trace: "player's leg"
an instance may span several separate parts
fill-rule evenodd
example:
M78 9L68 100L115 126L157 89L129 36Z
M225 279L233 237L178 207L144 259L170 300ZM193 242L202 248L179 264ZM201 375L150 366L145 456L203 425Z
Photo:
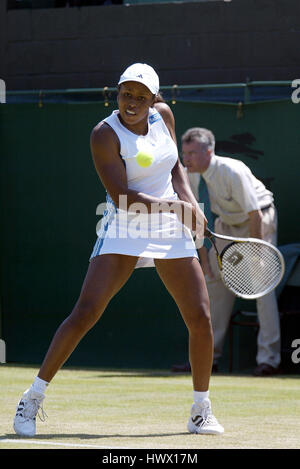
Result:
M54 336L37 377L30 389L25 392L18 405L16 416L14 422L14 429L19 435L30 436L35 435L35 418L39 408L42 404L46 387L53 377L73 351L81 339L101 316L110 300L120 289L128 279L135 268L137 257L114 254L105 254L92 259L89 266L79 298L72 312L60 326Z
M197 258L185 258L162 260L155 260L156 269L161 279L169 292L174 299L178 307L189 332L189 356L193 378L194 389L200 391L206 391L209 386L209 381L211 372L213 348L213 340L209 307L209 300L205 283L201 267Z
M225 286L221 278L214 249L210 249L208 253L209 261L214 275L214 279L205 276L208 293L210 300L210 310L213 333L214 341L214 365L216 368L223 353L224 344L235 300L235 295L227 288Z
M213 336L210 318L209 303L209 299L203 274L201 267L197 258L185 258L162 260L155 260L156 269L165 286L175 301L178 307L189 332L189 357L192 373L194 392L194 404L192 408L191 415L188 425L188 431L195 433L207 433L216 434L223 433L224 429L217 421L212 413L209 397L209 384L211 372L213 355Z
M132 256L128 256L115 254L106 254L96 257L91 260L82 288L79 298L72 312L60 326L55 335L40 370L38 376L49 383L57 371L62 365L73 351L80 340L98 320L104 311L111 298L115 295L128 279L135 267L138 258Z

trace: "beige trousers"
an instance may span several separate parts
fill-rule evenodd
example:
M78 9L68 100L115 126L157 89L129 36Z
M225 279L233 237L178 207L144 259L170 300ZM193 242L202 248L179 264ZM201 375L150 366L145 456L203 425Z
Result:
M208 253L210 264L214 273L215 279L213 280L206 276L206 280L210 301L212 324L214 335L214 363L216 363L222 354L224 342L233 308L236 297L224 285L221 279L216 259L215 251L212 247ZM256 300L256 304L259 324L259 330L257 344L257 353L256 358L257 364L266 363L274 367L278 366L281 358L280 329L280 323L276 297L274 291ZM263 211L263 239L275 245L277 242L277 213L275 207L273 206ZM215 231L216 233L239 237L249 237L249 225L247 221L241 225L231 226L223 223L219 217L215 221ZM221 251L228 241L216 240L217 246Z

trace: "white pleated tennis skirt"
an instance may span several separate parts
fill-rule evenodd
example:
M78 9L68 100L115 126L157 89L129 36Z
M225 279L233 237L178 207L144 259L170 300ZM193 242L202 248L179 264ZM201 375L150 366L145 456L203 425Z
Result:
M168 259L190 257L198 257L196 248L191 231L184 225L180 221L175 213L163 213L141 214L131 213L123 210L117 209L113 202L108 201L102 218L97 231L98 237L94 246L90 259L103 254L118 254L129 255L139 257L136 268L143 267L154 267L154 259Z

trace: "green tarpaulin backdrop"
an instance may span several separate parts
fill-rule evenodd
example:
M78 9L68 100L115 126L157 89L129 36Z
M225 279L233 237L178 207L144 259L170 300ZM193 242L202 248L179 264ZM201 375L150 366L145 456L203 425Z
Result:
M77 299L88 264L88 260L96 238L96 206L105 200L105 192L95 172L89 149L89 138L92 127L115 108L114 103L107 107L100 103L65 104L47 103L40 107L36 104L8 104L0 106L1 200L1 275L2 335L7 345L7 361L40 363L58 324L68 315ZM178 141L187 128L197 126L210 128L216 134L218 154L240 158L253 170L255 175L263 180L274 193L279 215L279 244L299 242L300 236L299 160L300 152L299 112L300 106L288 101L267 103L252 103L244 106L241 113L235 105L179 102L172 106L175 116ZM112 300L100 321L82 341L67 363L73 365L155 368L168 368L187 359L187 332L174 302L166 291L154 269L138 269L116 297ZM255 338L251 342L253 350L251 361L255 362ZM248 302L244 307L253 308Z

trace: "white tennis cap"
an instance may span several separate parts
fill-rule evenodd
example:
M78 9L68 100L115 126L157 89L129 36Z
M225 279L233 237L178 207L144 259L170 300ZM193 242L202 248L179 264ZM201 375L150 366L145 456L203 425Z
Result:
M144 84L153 94L157 95L159 91L159 78L157 74L154 69L150 66L146 64L139 63L135 63L127 68L121 76L118 84L120 84L129 81L135 81Z

